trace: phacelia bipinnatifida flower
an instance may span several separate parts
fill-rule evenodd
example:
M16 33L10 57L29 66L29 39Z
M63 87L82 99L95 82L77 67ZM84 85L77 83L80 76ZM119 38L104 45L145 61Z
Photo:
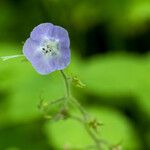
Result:
M50 23L43 23L34 28L30 35L30 36L26 41L23 47L23 53L30 62L37 72L44 75L48 74L56 70L61 70L68 66L68 65L70 62L70 42L68 32L63 28L59 26L56 26Z

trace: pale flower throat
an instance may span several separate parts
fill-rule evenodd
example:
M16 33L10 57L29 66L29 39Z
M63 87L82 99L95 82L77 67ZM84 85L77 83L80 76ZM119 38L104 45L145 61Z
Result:
M48 40L44 41L44 43L42 45L41 49L42 53L46 56L53 56L58 55L59 49L59 41L57 40Z

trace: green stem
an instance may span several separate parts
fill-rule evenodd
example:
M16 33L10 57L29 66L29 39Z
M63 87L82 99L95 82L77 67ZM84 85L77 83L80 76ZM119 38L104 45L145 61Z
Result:
M87 120L88 114L82 106L78 101L77 99L72 96L70 99L73 104L77 107L82 114L85 120Z
M88 125L87 122L86 123L84 119L83 121L80 117L72 116L71 117L71 118L76 120L83 124L86 130L89 135L93 140L96 144L96 146L98 149L99 150L101 149L101 144L100 146L101 143L99 142L101 142L97 137L91 130Z
M79 118L73 118L79 121L84 125L85 129L91 138L92 138L96 145L98 150L102 149L101 148L100 143L100 141L97 137L92 131L89 126L87 120L88 122L87 118L88 114L87 113L78 101L72 96L71 97L70 87L70 83L69 79L63 71L63 70L60 71L64 79L66 88L66 93L67 99L71 101L81 113L83 116L83 120Z
M66 95L68 99L69 98L71 94L70 93L70 88L68 78L64 72L63 70L60 70L61 73L65 82L66 91Z
M101 145L100 141L96 136L90 129L87 124L84 124L86 130L89 135L90 137L91 135L91 137L94 141L95 142L98 149L99 150L101 149L101 146L100 143Z

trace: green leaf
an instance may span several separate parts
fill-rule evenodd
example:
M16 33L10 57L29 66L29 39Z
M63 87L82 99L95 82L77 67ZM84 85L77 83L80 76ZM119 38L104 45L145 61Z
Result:
M86 64L81 70L81 78L85 83L88 87L83 90L88 94L96 95L98 96L106 98L105 100L113 101L113 103L118 103L122 105L127 104L132 102L136 104L140 107L142 111L148 114L150 114L150 100L149 102L150 94L150 57L148 56L143 57L143 58L125 54L123 55L115 54L113 55L106 55L94 57L86 63Z

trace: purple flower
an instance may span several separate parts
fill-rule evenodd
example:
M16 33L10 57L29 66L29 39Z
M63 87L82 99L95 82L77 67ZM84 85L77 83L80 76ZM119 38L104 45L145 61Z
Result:
M57 26L54 25L50 23L43 23L34 28L30 35L30 36L26 41L23 47L23 52L26 57L31 63L32 65L38 73L43 74L43 75L48 74L56 70L61 70L65 68L70 62L70 42L69 38L68 33L64 28Z

